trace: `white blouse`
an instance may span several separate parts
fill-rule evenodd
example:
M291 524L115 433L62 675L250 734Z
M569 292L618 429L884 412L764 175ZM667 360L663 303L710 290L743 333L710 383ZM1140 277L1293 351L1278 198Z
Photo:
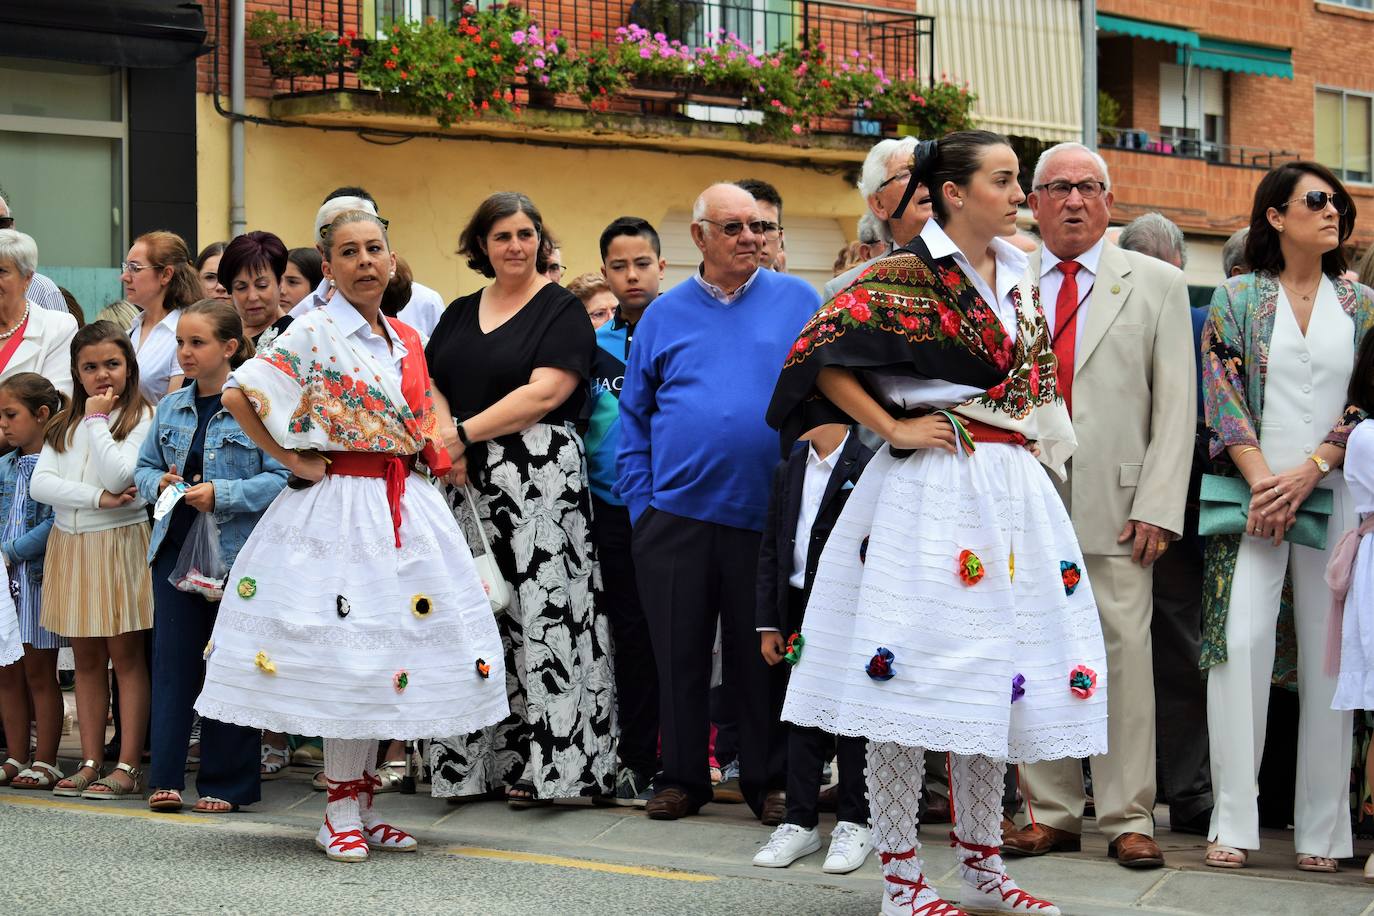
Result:
M61 453L49 445L44 445L31 479L30 492L33 500L53 506L56 527L67 533L86 533L146 522L145 501L138 497L127 505L112 509L98 508L102 492L119 493L132 486L139 451L152 425L153 414L150 410L123 441L115 441L111 434L109 421L102 419L82 419L76 427L72 443ZM117 421L117 410L110 418Z
M128 330L128 335L135 349L138 363L140 380L139 387L151 405L155 405L167 394L171 377L182 374L177 357L176 330L180 315L180 309L173 310L148 333L146 340L140 341L140 334L145 314L140 313Z

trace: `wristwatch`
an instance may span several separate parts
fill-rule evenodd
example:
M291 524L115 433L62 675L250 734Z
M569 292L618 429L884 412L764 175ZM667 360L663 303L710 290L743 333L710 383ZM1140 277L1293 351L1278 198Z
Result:
M461 422L456 425L456 432L459 439L465 448L471 446L471 442L462 423Z
M1319 455L1315 454L1308 457L1319 469L1323 476L1327 475L1331 471L1331 467L1328 462Z

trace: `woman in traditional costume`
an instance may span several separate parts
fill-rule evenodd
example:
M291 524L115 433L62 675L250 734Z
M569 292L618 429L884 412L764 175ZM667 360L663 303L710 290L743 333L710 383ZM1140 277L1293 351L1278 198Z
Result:
M1001 237L1013 235L1018 204L1017 159L1004 137L984 131L967 131L919 144L901 214L918 185L930 189L935 216L909 245L873 266L811 319L786 362L768 416L789 448L799 432L841 414L877 431L888 444L867 467L823 551L806 614L804 648L792 676L782 717L793 723L869 739L868 778L874 839L885 877L884 915L955 916L964 912L1058 915L1058 908L1017 888L1000 859L1003 778L1007 762L1087 756L1107 751L1105 653L1098 616L1069 516L1039 461L1061 477L1076 440L1056 380L1049 332L1021 252ZM964 886L960 909L943 901L922 875L916 825L926 749L951 752L954 834Z
M438 476L451 466L439 433L453 422L435 412L419 333L379 312L393 262L383 223L372 213L349 210L321 230L325 271L337 289L327 304L302 316L258 356L232 372L222 402L258 446L291 470L296 479L270 506L234 561L207 655L205 686L195 708L205 717L274 731L324 736L328 801L317 843L332 860L363 861L371 849L413 851L416 839L383 821L372 806L378 738L411 739L472 731L502 720L508 714L501 642L471 555L438 489L416 471L417 458Z

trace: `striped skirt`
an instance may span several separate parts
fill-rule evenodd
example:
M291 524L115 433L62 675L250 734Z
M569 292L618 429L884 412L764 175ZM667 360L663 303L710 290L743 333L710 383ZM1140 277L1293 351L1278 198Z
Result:
M133 525L93 532L74 534L53 527L47 545L40 626L61 636L82 638L115 636L123 633L151 628L153 624L153 606L150 573L146 558L149 546L150 526L145 521Z

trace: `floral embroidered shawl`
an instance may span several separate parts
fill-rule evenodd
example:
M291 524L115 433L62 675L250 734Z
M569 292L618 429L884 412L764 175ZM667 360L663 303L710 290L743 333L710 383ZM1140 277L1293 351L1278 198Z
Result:
M1277 277L1267 273L1252 273L1230 279L1215 291L1202 339L1204 407L1214 474L1238 475L1225 450L1231 445L1258 446L1269 351L1278 306L1279 288ZM1200 664L1203 670L1226 661L1225 622L1241 535L1210 536L1206 543L1203 640ZM1374 322L1374 290L1344 279L1332 280L1342 310L1353 319L1356 348ZM1293 629L1291 584L1286 584L1280 615L1274 681L1287 685L1296 670L1296 635ZM1323 441L1343 447L1351 431L1364 417L1363 412L1350 405Z
M781 431L784 455L799 435L819 423L850 421L817 391L815 383L822 367L840 367L903 374L982 389L984 393L953 409L955 413L998 427L1023 432L1032 440L1042 441L1042 460L1062 476L1062 466L1075 444L1071 423L1055 385L1056 363L1036 288L1024 283L1013 294L1017 304L1018 333L1014 339L961 271L952 256L935 260L920 238L869 268L851 286L820 308L804 328L786 360L767 413L768 423ZM1045 458L1047 444L1054 453Z
M438 423L428 385L411 392L413 407L391 373L385 372L366 348L354 345L335 323L326 309L320 308L301 316L266 348L232 372L271 435L286 448L407 454L444 452L438 436ZM401 365L404 377L427 379L423 350L400 334L408 351Z

